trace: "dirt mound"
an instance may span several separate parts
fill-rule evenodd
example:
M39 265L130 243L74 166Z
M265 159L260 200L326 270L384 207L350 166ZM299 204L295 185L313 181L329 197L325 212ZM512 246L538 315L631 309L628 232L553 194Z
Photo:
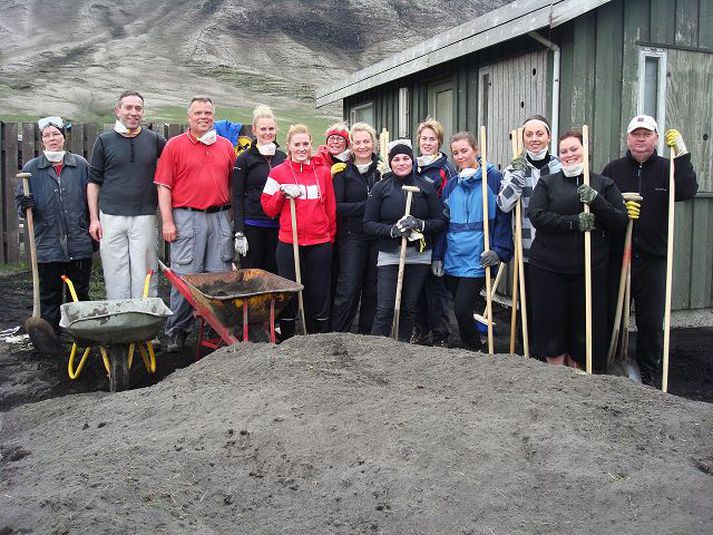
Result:
M29 404L0 415L3 419L0 485L0 533L310 533L694 533L709 530L713 517L709 499L713 490L713 412L708 404L684 400L616 377L586 376L517 357L489 357L461 351L410 346L381 338L347 335L298 337L277 347L257 344L225 348L149 388L117 394L83 394Z

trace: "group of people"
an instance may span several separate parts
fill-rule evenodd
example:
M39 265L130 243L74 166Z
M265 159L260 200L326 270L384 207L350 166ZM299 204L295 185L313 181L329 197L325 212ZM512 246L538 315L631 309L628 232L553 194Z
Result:
M16 199L20 214L31 208L35 215L43 318L57 329L63 296L62 273L73 279L79 299L87 299L92 255L99 247L108 299L141 298L146 272L156 266L159 209L162 238L170 244L171 268L178 274L228 271L234 266L263 269L294 280L296 263L292 241L296 235L307 332L350 331L356 319L357 333L389 336L392 328L400 261L404 261L398 340L437 345L448 344L451 296L462 346L477 351L483 346L473 316L487 271L509 261L513 254L512 209L521 201L527 308L534 355L553 364L584 365L584 233L589 231L592 241L594 370L603 372L611 322L609 288L621 259L621 236L630 218L634 220L632 290L639 333L637 357L645 383L653 381L661 351L666 240L667 160L655 153L660 133L653 117L636 116L627 128L627 156L614 161L584 184L582 134L572 129L558 138L558 154L550 154L551 128L544 116L531 116L522 126L524 150L502 172L489 162L483 172L477 140L468 132L458 132L446 142L443 127L430 117L417 127L417 156L408 139L390 142L385 162L379 156L375 128L364 123L332 125L317 150L306 125L290 126L284 152L277 143L278 122L270 108L261 104L253 110L252 141L238 156L235 144L216 133L213 101L205 96L192 97L187 109L188 131L167 141L161 135L142 127L145 100L134 90L119 95L114 129L98 136L89 161L64 150L65 125L59 116L38 121L44 152L23 166L32 175L28 197L18 188ZM670 130L665 143L675 151L676 200L690 199L697 191L696 176L680 133ZM172 314L166 325L169 352L180 350L193 326L192 307L174 287L170 296ZM298 307L293 300L279 317L281 340L295 335ZM621 191L638 192L644 200L624 202ZM148 294L156 296L155 280Z

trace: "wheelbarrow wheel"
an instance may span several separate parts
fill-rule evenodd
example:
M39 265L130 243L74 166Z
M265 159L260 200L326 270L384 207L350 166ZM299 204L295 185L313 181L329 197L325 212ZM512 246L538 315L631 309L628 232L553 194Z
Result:
M114 393L126 390L129 388L129 372L126 346L119 345L111 348L109 353L110 361L110 392Z

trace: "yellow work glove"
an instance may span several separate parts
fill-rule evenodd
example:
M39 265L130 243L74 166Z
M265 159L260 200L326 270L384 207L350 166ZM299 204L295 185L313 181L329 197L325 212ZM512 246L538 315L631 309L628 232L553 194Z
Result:
M337 174L345 170L347 166L347 164L342 162L339 162L334 164L331 168L331 173L332 177Z
M636 201L630 200L625 202L626 209L629 219L633 220L637 220L640 216L640 212L641 204Z
M669 129L665 134L665 140L667 146L674 149L674 157L678 157L687 154L688 152L687 148L679 131L675 129Z

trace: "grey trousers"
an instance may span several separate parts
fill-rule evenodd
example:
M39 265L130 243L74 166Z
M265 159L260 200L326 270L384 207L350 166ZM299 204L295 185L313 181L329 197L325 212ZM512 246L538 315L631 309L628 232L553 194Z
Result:
M233 233L228 210L212 213L195 212L183 209L173 209L173 217L177 232L177 238L170 246L171 269L178 274L194 274L208 272L223 272L230 271L234 253ZM194 323L192 307L176 289L171 287L170 307L174 314L168 318L166 325L166 334L172 336L176 331L191 332Z
M157 270L157 224L156 215L124 216L100 213L100 219L103 231L103 237L100 243L100 251L107 295L107 299L115 299L142 298L145 278L149 269ZM158 277L153 275L149 289L149 297L157 297Z

